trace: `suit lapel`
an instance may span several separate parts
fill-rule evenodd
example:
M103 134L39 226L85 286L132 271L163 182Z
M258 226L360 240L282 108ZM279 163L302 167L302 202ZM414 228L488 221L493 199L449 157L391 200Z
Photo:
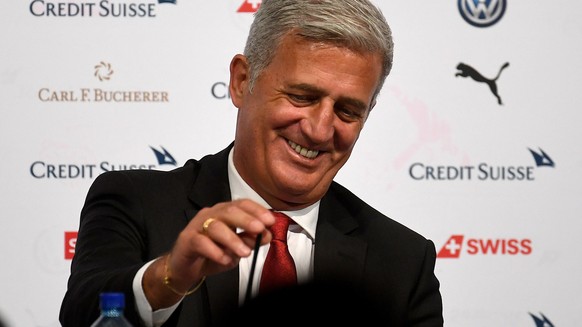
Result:
M228 179L227 164L228 166L228 155L232 145L215 155L207 156L201 159L198 164L198 172L189 195L189 199L193 204L193 208L189 208L185 210L185 214L189 222L197 213L201 208L212 206L220 202L229 201L231 197ZM211 316L215 320L221 317L221 313L234 310L238 307L239 273L238 275L238 266L233 269L217 275L208 276L205 283L206 285Z
M219 202L228 201L231 199L228 177L228 173L227 169L228 163L228 156L232 143L229 147L214 155L207 156L201 159L198 164L198 172L195 177L191 190L189 194L189 198L198 210L204 207L212 206Z

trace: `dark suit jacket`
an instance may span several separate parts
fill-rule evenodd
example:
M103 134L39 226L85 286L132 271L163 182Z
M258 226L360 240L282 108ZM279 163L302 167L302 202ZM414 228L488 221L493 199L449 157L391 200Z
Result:
M232 144L227 149L199 160L189 160L184 166L169 172L157 171L128 171L106 172L97 177L88 193L81 215L78 238L67 290L61 306L60 319L63 326L89 326L99 315L98 303L99 293L105 291L123 291L126 296L126 317L136 326L140 325L132 289L132 281L137 271L144 263L169 251L180 232L200 209L230 199L227 171L227 158ZM317 226L314 263L314 282L337 282L344 286L363 291L370 300L378 304L388 326L443 326L442 303L438 281L434 274L435 254L434 244L417 233L378 212L343 187L334 182L321 201ZM164 326L194 326L199 327L222 324L238 306L238 268L227 272L209 277L198 291L186 297ZM334 312L341 316L347 312Z

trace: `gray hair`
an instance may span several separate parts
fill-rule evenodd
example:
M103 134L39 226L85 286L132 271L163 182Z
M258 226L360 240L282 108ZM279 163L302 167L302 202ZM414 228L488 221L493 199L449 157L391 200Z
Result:
M377 89L374 94L374 98L378 95L392 67L393 53L393 43L391 30L380 10L368 0L263 0L257 12L251 26L244 53L248 60L250 68L249 90L251 91L257 78L271 62L282 39L286 34L292 31L299 36L310 41L335 44L359 52L371 52L380 53L383 58L383 64L382 75Z

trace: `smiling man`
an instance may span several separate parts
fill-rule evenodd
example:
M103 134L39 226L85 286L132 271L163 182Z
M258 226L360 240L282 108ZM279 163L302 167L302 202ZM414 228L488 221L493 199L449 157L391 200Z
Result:
M438 280L434 274L435 248L431 241L379 212L333 180L349 158L392 65L393 47L391 32L382 13L366 0L264 0L251 27L244 53L235 55L230 64L230 95L238 113L234 142L219 153L188 162L182 167L169 172L151 171L118 171L101 174L91 187L82 211L77 244L67 291L61 309L60 319L63 326L87 326L98 317L98 294L104 291L121 291L127 295L126 315L135 326L207 326L223 324L250 299L266 297L260 287L268 270L297 285L333 285L328 290L344 290L359 302L333 314L357 316L362 299L388 326L443 326L442 303ZM327 317L325 297L311 304L310 312ZM306 308L291 306L307 302L300 296L284 303L295 314L301 314ZM271 261L276 248L291 262ZM282 236L277 235L281 221L286 221Z
M317 202L327 191L334 177L349 157L373 105L376 90L382 77L382 56L378 53L362 53L337 45L316 43L302 38L290 31L281 39L279 47L269 65L257 79L251 92L249 88L249 65L246 56L236 55L231 64L231 96L235 105L239 110L234 147L234 164L242 178L272 206L279 210L297 210Z

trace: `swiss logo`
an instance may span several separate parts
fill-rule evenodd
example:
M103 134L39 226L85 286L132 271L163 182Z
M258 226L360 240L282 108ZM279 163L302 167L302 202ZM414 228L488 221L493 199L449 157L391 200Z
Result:
M459 258L461 250L464 236L462 235L452 235L445 244L440 250L437 257L440 258Z
M457 259L461 257L461 255L482 255L486 256L497 255L530 255L533 249L531 239L525 238L469 238L462 235L456 234L451 236L440 249L437 256L439 258L448 258Z
M245 0L242 4L238 9L237 12L240 13L253 13L257 11L260 6L262 2L262 0Z
M65 232L64 233L64 258L67 260L71 260L73 257L75 253L75 249L77 238L78 231L67 231Z

